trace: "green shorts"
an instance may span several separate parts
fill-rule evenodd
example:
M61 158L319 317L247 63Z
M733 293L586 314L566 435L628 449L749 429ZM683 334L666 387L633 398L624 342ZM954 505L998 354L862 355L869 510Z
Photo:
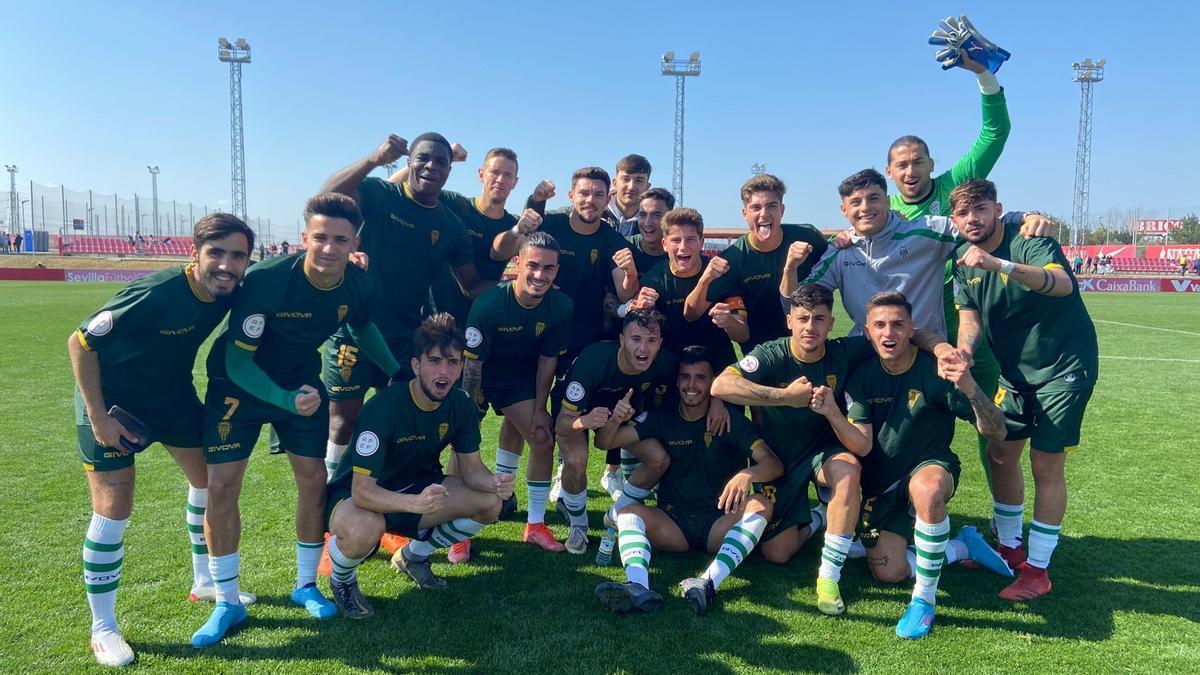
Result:
M684 535L690 550L701 551L706 551L710 533L714 524L726 514L720 510L715 508L699 512L680 512L671 505L667 504L660 507L676 524Z
M385 519L385 528L387 532L412 538L417 538L421 536L419 524L423 514L403 512L390 512L382 514ZM325 525L328 532L334 511L341 502L351 498L352 492L350 485L344 484L330 487L326 497L325 508ZM441 484L444 480L445 476L441 474L424 474L410 485L395 491L404 494L419 494L428 486L435 483Z
M329 427L328 401L319 382L312 384L322 392L322 404L312 416L306 417L292 413L260 400L225 379L211 379L206 396L203 423L203 445L207 464L214 464L245 460L250 456L264 424L271 424L278 436L281 447L289 453L304 457L321 458L325 456Z
M152 442L159 442L166 446L181 448L202 448L203 406L193 389L183 395L175 402L149 409L142 405L122 401L115 403L147 425L150 429ZM99 445L94 435L90 421L87 417L81 394L76 387L75 394L75 418L77 429L77 444L84 467L87 471L115 471L133 466L135 453L123 448L107 448ZM106 405L113 403L106 400Z
M502 414L502 409L523 401L536 399L536 383L532 378L527 381L521 381L490 385L485 380L482 387L482 392L486 401L490 403L497 414Z
M924 460L913 467L908 476L883 494L869 497L864 492L860 515L858 534L866 548L873 548L878 542L880 533L884 531L893 533L901 537L906 541L911 541L915 524L915 514L909 497L908 486L908 479L920 469L929 465L940 466L950 473L956 488L960 477L960 464L956 455L948 449L933 458Z
M809 498L809 484L815 481L816 475L827 460L835 455L848 452L844 447L837 446L818 450L803 458L787 469L783 476L762 486L761 492L773 503L772 518L763 533L762 541L767 541L792 528L803 528L811 522L811 504Z
M331 400L363 399L368 389L373 388L380 389L388 387L389 376L359 351L359 347L348 337L334 337L329 338L323 346L323 361L321 378ZM402 366L408 366L411 349L410 344L405 351L404 345L389 343L389 347ZM411 368L402 367L399 375L411 378Z
M1053 453L1070 452L1078 446L1082 421L1087 404L1093 392L1093 381L1088 381L1085 386L1074 388L1057 387L1049 391L1045 388L1029 393L1020 393L1002 387L997 390L994 400L1004 414L1007 428L1006 440L1012 441L1029 439L1031 447L1043 452Z

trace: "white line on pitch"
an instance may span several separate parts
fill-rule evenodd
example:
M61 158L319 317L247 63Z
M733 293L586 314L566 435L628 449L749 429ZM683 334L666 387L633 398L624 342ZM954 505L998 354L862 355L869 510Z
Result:
M1108 355L1100 355L1100 358L1105 359L1136 361L1145 361L1200 364L1200 360L1190 359L1157 358L1153 357L1135 357Z
M1166 332L1181 334L1198 337L1200 337L1200 333L1188 331L1135 324L1107 320L1093 319L1094 322L1129 327Z

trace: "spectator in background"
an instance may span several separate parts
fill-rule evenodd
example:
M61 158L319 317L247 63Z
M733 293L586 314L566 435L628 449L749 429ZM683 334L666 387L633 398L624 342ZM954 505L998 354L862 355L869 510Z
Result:
M1081 274L1083 267L1083 263L1084 261L1080 254L1077 253L1073 260L1073 265L1074 273L1077 275Z
M280 246L281 254L285 256L289 254L290 245L285 239Z
M259 260L261 261L266 259L267 255L267 250L264 244L260 243L259 246Z
M1095 269L1094 262L1094 258L1090 255L1085 259L1084 270L1084 274L1090 274L1094 273Z
M1200 276L1200 256L1197 256L1193 261L1193 271L1192 269L1194 275Z
M1179 258L1180 272L1181 275L1186 275L1188 268L1188 259L1185 255L1181 254Z
M7 233L0 231L0 253L9 253L9 239Z
M23 238L21 234L18 233L13 236L13 243L11 247L12 251L17 254L21 254L21 246Z

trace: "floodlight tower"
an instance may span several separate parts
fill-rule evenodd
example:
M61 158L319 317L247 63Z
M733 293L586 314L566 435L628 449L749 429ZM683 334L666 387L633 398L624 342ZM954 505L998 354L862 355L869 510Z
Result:
M9 207L9 231L15 233L19 231L22 224L20 220L19 209L20 204L15 182L15 177L19 168L15 165L5 165L5 169L9 172L10 176Z
M226 38L222 37L218 40L218 60L230 64L231 158L232 208L232 213L244 220L246 216L245 173L242 92L242 63L251 63L251 49L244 38L238 38L233 45Z
M157 176L159 172L158 166L149 166L148 164L147 168L152 178L153 219L154 223L153 231L156 235L160 234L159 229L158 195L157 182Z
M1089 216L1090 169L1093 98L1093 84L1104 80L1105 58L1094 63L1090 58L1073 64L1074 75L1072 81L1081 83L1081 98L1078 136L1071 238L1071 246L1078 245L1084 228L1088 226Z
M766 172L766 163L758 163L752 164L751 169L751 174L754 176L764 175Z
M683 206L684 140L684 127L685 77L700 76L701 68L699 52L694 51L687 60L676 59L674 51L669 51L663 55L661 65L661 74L665 76L674 76L676 81L672 189L677 205Z

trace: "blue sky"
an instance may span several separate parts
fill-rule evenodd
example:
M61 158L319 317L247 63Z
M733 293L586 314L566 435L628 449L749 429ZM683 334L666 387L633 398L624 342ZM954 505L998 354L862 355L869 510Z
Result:
M738 189L757 161L788 182L787 221L841 227L835 188L842 177L870 165L882 170L887 144L905 132L923 135L944 169L966 150L979 128L979 95L973 76L961 70L942 72L925 40L939 18L965 10L984 33L1014 54L998 75L1008 94L1014 130L994 175L1006 206L1071 215L1079 94L1070 63L1088 57L1109 59L1106 81L1096 86L1091 209L1094 216L1114 207L1173 213L1200 208L1200 186L1194 168L1200 145L1195 119L1200 101L1190 47L1200 15L1195 3L1095 3L1086 15L1070 3L854 3L853 8L791 3L426 3L59 2L6 4L4 68L0 68L0 161L20 165L20 180L130 195L151 192L147 164L158 164L161 197L214 205L229 200L228 68L216 60L216 37L247 37L255 58L243 75L249 214L293 226L305 201L332 171L368 153L389 132L410 138L432 128L464 144L475 156L451 175L449 188L476 192L475 168L488 146L509 145L521 155L521 196L546 176L565 188L572 169L593 163L610 168L626 152L644 153L656 168L651 182L670 187L674 84L657 73L663 51L702 52L703 75L687 82L686 203L702 211L710 227L740 227Z

